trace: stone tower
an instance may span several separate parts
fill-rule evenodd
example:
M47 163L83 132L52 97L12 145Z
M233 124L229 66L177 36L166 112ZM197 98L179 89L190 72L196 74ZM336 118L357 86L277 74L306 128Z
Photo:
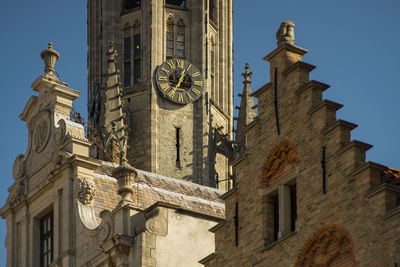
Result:
M168 176L192 181L197 183L226 189L229 183L219 182L229 180L228 158L217 153L216 130L232 140L233 117L232 36L232 0L158 0L148 1L132 0L102 1L88 0L88 71L89 121L97 127L107 127L104 110L107 57L106 51L111 40L119 54L116 66L120 70L122 93L122 100L125 111L125 120L129 129L127 158L132 165L140 169Z

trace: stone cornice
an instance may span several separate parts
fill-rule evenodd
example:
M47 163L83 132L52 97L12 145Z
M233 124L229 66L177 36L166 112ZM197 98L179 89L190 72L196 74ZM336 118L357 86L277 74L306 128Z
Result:
M275 56L282 51L286 50L287 51L295 53L302 55L306 54L309 51L305 49L295 45L289 44L285 43L287 44L283 44L275 49L264 57L263 59L267 61L269 61Z

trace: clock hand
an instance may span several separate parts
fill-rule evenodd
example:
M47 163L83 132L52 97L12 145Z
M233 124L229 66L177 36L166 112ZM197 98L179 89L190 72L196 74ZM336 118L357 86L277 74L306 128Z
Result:
M177 84L174 88L174 91L178 88L183 81L185 74L186 70L183 70Z

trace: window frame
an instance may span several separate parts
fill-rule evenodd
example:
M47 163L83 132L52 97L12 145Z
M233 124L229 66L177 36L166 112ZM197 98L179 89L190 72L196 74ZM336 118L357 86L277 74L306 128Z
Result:
M48 267L52 263L54 256L54 216L53 211L49 211L46 215L42 216L39 220L40 252L39 256L40 258L40 267ZM47 231L44 230L44 228L47 228Z

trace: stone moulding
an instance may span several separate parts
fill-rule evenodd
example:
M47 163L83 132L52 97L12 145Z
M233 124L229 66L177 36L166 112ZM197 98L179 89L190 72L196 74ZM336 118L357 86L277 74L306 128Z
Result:
M92 206L84 205L79 201L77 201L77 206L80 220L84 227L87 231L88 236L92 237L96 237L96 239L99 245L103 244L106 241L112 237L114 232L114 216L110 210L104 210L100 212L99 216L101 220L99 223L99 217L96 217L94 209Z
M354 254L354 246L350 235L344 227L332 224L323 226L316 232L309 237L302 247L293 267L329 266L356 266L357 264Z
M283 140L273 147L268 155L264 164L262 168L262 172L260 184L261 188L268 186L273 176L277 173L280 168L284 167L284 165L289 164L298 163L299 161L297 156L297 152L296 147L291 141Z

